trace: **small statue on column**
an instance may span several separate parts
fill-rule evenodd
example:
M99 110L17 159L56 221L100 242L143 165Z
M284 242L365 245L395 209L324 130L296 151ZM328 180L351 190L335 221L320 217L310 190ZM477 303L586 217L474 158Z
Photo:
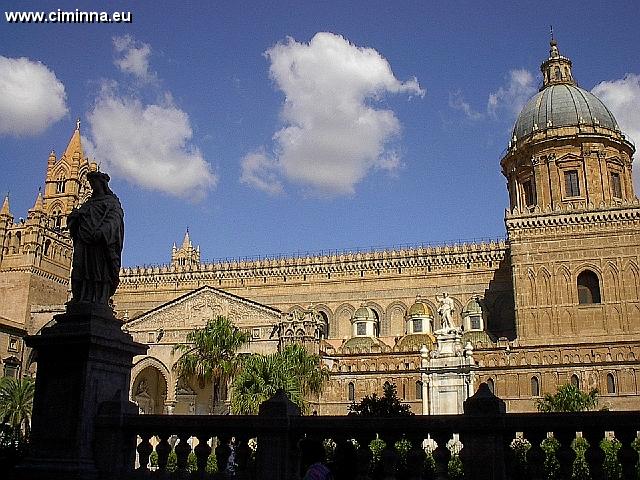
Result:
M110 189L108 185L110 178L106 173L93 171L87 174L87 179L92 189L92 193L88 200L78 208L74 208L69 215L67 223L73 242L73 253L71 279L72 299L70 304L85 303L108 306L109 300L115 292L119 282L119 274L124 237L124 214L119 199Z

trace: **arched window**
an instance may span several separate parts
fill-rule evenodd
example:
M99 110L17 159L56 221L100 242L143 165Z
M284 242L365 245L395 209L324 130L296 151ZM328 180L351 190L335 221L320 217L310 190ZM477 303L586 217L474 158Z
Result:
M418 400L422 400L423 398L423 382L419 381L417 381L415 385L416 388L415 393L415 398Z
M534 397L540 396L540 387L539 380L536 376L532 376L534 377L531 377L531 395Z
M493 379L492 378L488 378L486 381L486 383L491 393L495 395L495 384Z
M349 382L348 387L348 399L349 401L354 402L355 400L355 387L353 382Z
M577 388L580 388L580 382L578 376L575 374L571 376L571 380L570 381L571 385L572 385Z
M66 178L65 178L64 174L60 174L56 182L56 193L64 193L65 187Z
M600 289L598 276L592 270L585 270L578 275L577 282L578 296L579 304L596 304L601 303Z
M46 239L44 245L44 255L47 256L49 255L49 251L51 243L51 241L50 239Z
M321 328L319 332L320 338L329 338L329 322L328 315L323 311L319 311L317 312L318 316L318 320L319 320L321 324Z
M608 373L607 376L607 393L610 394L615 394L616 392L616 387L614 375L612 373Z

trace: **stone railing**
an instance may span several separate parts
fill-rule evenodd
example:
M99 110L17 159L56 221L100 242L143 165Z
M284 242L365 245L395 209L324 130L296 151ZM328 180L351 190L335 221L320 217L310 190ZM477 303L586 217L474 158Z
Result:
M605 412L542 414L504 414L504 403L483 387L465 403L465 415L415 416L396 418L370 418L347 416L300 416L298 409L282 394L264 403L258 416L196 416L126 415L122 417L105 414L98 417L97 431L107 432L119 428L124 436L119 440L133 448L137 440L137 451L124 456L130 460L124 471L118 471L119 478L226 478L269 480L290 480L302 478L305 459L300 445L323 442L336 480L361 478L378 479L452 479L455 460L459 459L467 479L570 479L577 454L571 443L580 436L589 443L584 458L593 479L614 478L637 479L638 456L632 445L640 429L640 415L636 412ZM619 447L611 468L620 468L620 477L607 477L604 469L611 460L600 447L600 442L608 435ZM207 466L211 455L216 456L218 468L224 468L233 446L234 475L215 477ZM555 438L556 477L548 477L546 471L550 466L548 442L540 444L550 436ZM373 439L379 448L376 456L369 447ZM111 478L108 471L103 471L104 478ZM109 458L108 449L101 453ZM154 462L149 461L154 450Z

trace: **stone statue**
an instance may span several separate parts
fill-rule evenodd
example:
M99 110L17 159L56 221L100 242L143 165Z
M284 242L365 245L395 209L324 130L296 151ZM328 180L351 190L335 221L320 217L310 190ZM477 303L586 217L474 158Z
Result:
M107 306L118 285L124 236L124 214L119 199L110 189L108 185L110 178L107 174L100 172L89 172L86 177L92 189L92 194L87 201L78 208L74 208L69 215L67 223L73 242L73 254L71 279L72 299L70 303L84 303L99 304Z
M447 295L449 294L443 291L442 297L436 296L436 299L440 304L438 311L441 317L442 325L442 330L447 330L454 329L453 320L454 303L452 298Z

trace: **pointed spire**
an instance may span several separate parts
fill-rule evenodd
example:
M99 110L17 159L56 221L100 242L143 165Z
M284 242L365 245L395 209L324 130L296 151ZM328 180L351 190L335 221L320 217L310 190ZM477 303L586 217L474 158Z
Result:
M189 233L189 231L188 226L183 240L182 247L183 248L191 247L191 243Z
M0 210L0 215L4 215L11 216L9 205L9 194L7 193L4 199L2 206Z
M78 152L80 160L84 158L84 154L81 142L80 127L80 119L78 119L76 123L76 128L73 133L68 145L63 155L67 160L71 160L74 156Z
M31 211L39 212L43 212L44 210L42 193L41 192L41 188L40 190L39 188L37 197L33 207L32 207Z

